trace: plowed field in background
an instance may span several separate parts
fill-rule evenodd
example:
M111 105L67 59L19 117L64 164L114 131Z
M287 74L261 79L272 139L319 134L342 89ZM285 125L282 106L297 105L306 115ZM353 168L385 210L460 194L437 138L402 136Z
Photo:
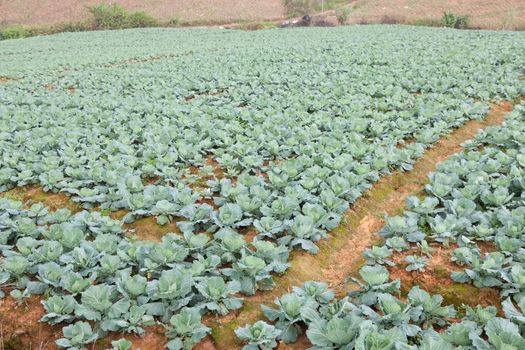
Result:
M461 14L466 14L470 16L470 25L477 27L491 29L525 29L525 1L521 0L400 0L396 1L388 0L357 0L353 5L355 9L350 21L358 21L362 19L371 22L377 22L386 16L392 17L402 22L407 21L413 21L417 19L428 19L441 17L444 11L450 11Z
M146 0L43 0L0 0L0 25L16 24L33 25L49 24L82 20L88 16L86 7L94 4L115 2L120 4L129 11L145 11L160 19L166 20L175 16L186 21L207 21L212 22L239 21L280 18L286 15L282 0Z
M287 14L282 0L107 0L0 0L0 26L15 24L40 25L83 20L88 16L86 6L103 2L118 2L131 11L145 11L163 20L167 20L175 16L182 20L210 23L269 20L282 20ZM377 23L386 19L412 23L420 19L439 19L445 10L470 15L470 24L475 27L490 29L525 29L525 1L520 0L360 0L349 1L353 8L349 23ZM328 11L325 15L333 17L333 11ZM322 0L312 0L318 3Z

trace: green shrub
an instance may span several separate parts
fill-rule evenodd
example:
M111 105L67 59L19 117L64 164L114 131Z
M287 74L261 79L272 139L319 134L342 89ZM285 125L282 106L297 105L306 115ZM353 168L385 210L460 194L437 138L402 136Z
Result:
M22 38L38 35L46 35L64 32L72 32L102 29L118 29L129 28L152 27L160 25L159 21L154 17L146 12L140 11L129 13L120 5L116 4L99 4L88 7L89 12L93 16L92 19L79 22L70 22L39 26L29 28L18 25L0 29L0 40ZM173 19L169 22L172 24Z
M29 37L33 35L32 30L28 28L18 25L14 26L10 26L0 30L0 40L13 39Z
M288 15L293 16L301 16L305 15L309 13L311 9L311 4L310 0L284 0L285 7Z
M445 12L442 17L441 22L442 26L451 28L455 28L459 29L466 28L468 25L469 18L468 15L462 15L451 12Z
M139 12L134 12L130 14L129 15L126 22L126 26L129 27L134 28L151 27L158 26L159 24L158 20L156 18L149 14L143 11L137 11Z
M177 26L181 24L181 22L179 18L175 16L174 16L169 19L168 24L170 26Z
M93 17L95 29L117 29L125 27L128 19L128 15L124 8L120 5L115 3L113 4L102 4L94 5L87 8Z
M111 29L134 28L159 26L159 22L156 18L144 11L140 11L129 13L119 4L114 3L112 4L100 4L87 7L93 18L93 29Z
M351 11L349 7L344 7L342 8L336 9L335 14L337 20L340 25L342 25L346 23L347 22L350 15Z

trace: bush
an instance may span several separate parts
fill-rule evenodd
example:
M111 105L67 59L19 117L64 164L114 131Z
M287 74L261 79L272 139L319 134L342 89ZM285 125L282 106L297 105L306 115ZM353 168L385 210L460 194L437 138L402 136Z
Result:
M284 0L285 7L287 11L287 14L291 16L301 16L305 15L309 13L311 9L311 5L310 0Z
M180 19L178 17L174 16L169 19L168 24L170 26L176 26L180 25Z
M341 25L345 24L348 20L350 13L350 8L346 7L342 7L344 8L336 9L335 14L337 20L340 25Z
M93 29L113 29L134 28L159 26L159 21L151 15L143 11L129 13L120 5L115 3L113 4L100 4L87 7L93 18Z
M143 11L140 11L129 14L129 15L126 22L126 27L136 28L151 27L158 26L159 24L158 20L156 18L149 14Z
M13 39L29 37L33 35L32 30L28 28L22 26L16 25L18 26L11 26L0 30L0 40Z
M102 4L94 5L87 8L93 17L95 29L115 29L124 28L127 22L128 15L124 8L120 5L115 3L110 5L108 4Z
M143 11L129 13L119 4L99 4L88 7L89 12L94 17L90 20L75 22L61 23L50 25L40 26L29 28L17 25L0 29L0 40L23 38L38 35L46 35L64 32L73 32L100 29L112 29L135 28L160 26L159 21L151 15ZM174 25L174 17L170 21L170 25ZM177 18L177 24L179 23Z
M452 12L445 12L442 17L441 22L442 26L451 28L462 29L467 27L469 18L468 15L464 15L456 14Z

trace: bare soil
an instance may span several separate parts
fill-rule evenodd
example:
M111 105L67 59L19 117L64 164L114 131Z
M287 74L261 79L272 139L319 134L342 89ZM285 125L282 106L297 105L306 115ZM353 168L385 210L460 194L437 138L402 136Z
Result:
M49 210L54 211L61 208L67 208L74 213L82 209L65 194L61 193L45 192L41 186L30 185L24 187L14 188L6 192L0 194L1 196L5 196L14 199L19 200L29 205L35 203L40 202L44 204Z
M39 349L46 350L57 349L54 341L60 337L61 331L61 327L56 326L54 327L38 321L45 313L38 296L32 296L20 305L17 305L11 297L5 299L0 301L0 334L2 335L0 349L5 350Z
M390 1L392 0L357 0L353 5L354 10L350 17L350 23L377 23L386 20L396 21L401 23L410 22L421 19L440 19L444 11L451 11L458 14L469 15L470 26L488 29L507 29L505 30L525 29L525 2L520 0L406 0Z
M425 270L421 272L415 271L408 272L405 268L409 264L404 261L405 257L412 254L421 255L420 250L416 248L395 255L392 260L397 264L393 267L389 267L392 279L400 278L402 289L402 296L405 296L413 286L417 286L433 294L441 294L444 298L444 305L453 305L460 308L464 305L475 306L479 304L485 307L491 305L500 306L500 293L498 289L492 288L476 288L474 285L458 283L452 280L451 275L453 271L462 271L464 268L456 264L451 261L452 253L457 246L451 246L447 248L440 245L436 245L433 252L426 265Z
M65 323L52 326L46 323L39 322L40 318L46 313L40 301L42 300L39 296L33 295L18 306L12 297L8 297L4 300L0 301L0 349L5 350L24 350L28 349L49 350L58 350L59 348L55 343L56 340L62 337L62 327L66 326ZM111 341L123 338L130 340L133 344L133 349L150 350L156 350L163 349L169 339L165 337L163 328L159 326L153 327L145 327L146 333L142 338L135 335L111 333L105 338L96 342L89 346L89 350L105 350L111 347ZM201 348L201 350L208 350L211 348Z
M130 11L145 11L162 20L168 20L173 17L188 21L195 21L207 23L234 21L251 21L265 19L277 19L285 16L285 9L282 0L180 0L175 1L169 0L151 0L147 1L135 0L77 0L73 1L63 0L0 0L0 26L14 24L35 25L52 24L64 22L79 21L89 17L85 7L100 3L119 3L126 9Z

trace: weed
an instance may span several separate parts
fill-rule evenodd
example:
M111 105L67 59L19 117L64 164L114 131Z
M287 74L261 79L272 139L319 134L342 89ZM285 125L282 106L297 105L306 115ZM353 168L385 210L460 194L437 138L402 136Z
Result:
M440 27L442 26L442 24L441 20L433 18L421 18L417 19L413 22L411 24L418 26Z
M276 24L272 22L268 22L262 21L260 22L255 22L243 23L238 25L234 27L235 29L248 30L256 30L267 29L276 28Z
M170 26L179 26L181 23L180 19L178 17L174 16L169 19L168 24Z
M445 12L442 17L441 20L441 25L445 27L460 29L463 29L468 27L469 17L468 15L464 15L458 14L451 12Z
M347 22L350 15L351 11L349 7L342 7L344 8L336 9L335 13L336 17L337 20L340 25L344 25Z

